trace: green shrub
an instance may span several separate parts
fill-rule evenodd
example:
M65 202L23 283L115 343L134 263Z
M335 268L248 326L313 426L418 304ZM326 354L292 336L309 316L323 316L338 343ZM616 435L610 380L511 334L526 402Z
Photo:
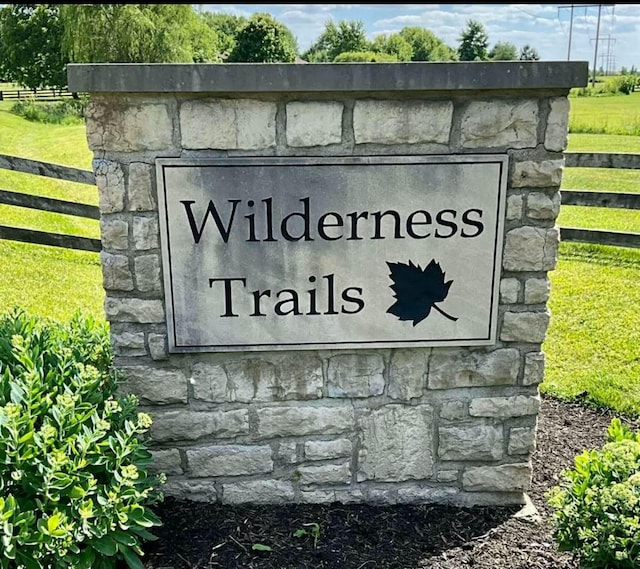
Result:
M81 97L77 99L69 98L54 102L39 102L33 99L22 99L13 104L11 108L11 112L28 120L35 122L54 124L78 124L84 122L84 115L87 103L87 97Z
M161 522L149 508L163 498L158 488L165 478L161 475L149 476L146 470L151 458L142 437L151 424L150 416L137 412L138 401L132 396L116 399L117 376L110 366L112 359L106 325L77 315L67 325L42 321L16 310L0 318L0 568L5 569L114 569L118 560L123 560L132 568L141 569L142 540L155 538L148 530Z
M640 566L640 433L633 433L617 419L613 419L608 431L608 441L601 450L586 451L575 458L575 467L562 473L563 482L548 493L549 502L554 511L555 537L561 550L577 550L584 568L632 569Z
M398 62L397 56L384 53L378 53L370 51L365 52L344 52L338 55L334 60L334 62L377 62L391 63Z
M616 76L607 81L606 85L607 91L614 94L619 93L625 94L629 94L634 91L635 81L635 77L628 75L622 75L620 76Z

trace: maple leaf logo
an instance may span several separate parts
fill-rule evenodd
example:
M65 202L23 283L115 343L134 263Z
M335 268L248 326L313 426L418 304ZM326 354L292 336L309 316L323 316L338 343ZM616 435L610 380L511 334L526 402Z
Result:
M395 303L387 311L402 320L413 320L414 327L428 316L433 308L448 319L455 321L459 319L448 314L435 304L445 300L449 292L452 280L445 282L445 274L438 263L433 258L424 270L410 260L408 264L387 262L393 284L389 286L394 292Z

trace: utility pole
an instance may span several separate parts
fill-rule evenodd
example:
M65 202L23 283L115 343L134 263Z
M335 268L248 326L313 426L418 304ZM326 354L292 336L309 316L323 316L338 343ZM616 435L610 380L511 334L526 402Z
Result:
M574 6L572 3L571 8L571 13L570 28L569 33L568 48L567 59L569 62L570 58L571 49L572 33L573 17L574 11Z
M598 6L598 14L597 27L595 44L594 61L593 78L592 82L592 86L595 86L596 78L597 56L599 36L601 16L601 10L602 6L600 3Z
M569 5L563 5L558 7L558 10L569 8L571 9L570 17L571 17L570 23L569 40L567 60L570 59L572 35L572 31L574 10L575 7L582 7L587 8L594 7L598 7L598 18L596 38L596 44L594 58L594 69L593 82L595 85L595 76L597 61L597 53L599 32L600 28L601 12L602 6L615 6L615 4L573 4Z

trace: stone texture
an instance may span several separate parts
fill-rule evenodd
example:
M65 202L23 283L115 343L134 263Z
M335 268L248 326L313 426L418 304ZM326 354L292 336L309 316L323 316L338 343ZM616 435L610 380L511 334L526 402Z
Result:
M249 502L253 504L266 504L289 503L294 502L294 489L292 483L276 480L258 480L251 481L228 483L223 484L222 489L223 494L222 499L222 504L236 504Z
M337 458L341 457L350 456L352 452L352 442L348 439L336 439L338 440L324 441L307 441L304 445L304 454L306 459L311 460L324 460Z
M279 461L288 464L292 464L298 462L298 455L297 448L298 446L296 442L281 442L275 444L275 455Z
M145 250L154 249L159 247L159 229L157 217L133 217L133 245L135 250Z
M321 407L284 406L258 409L259 435L264 438L292 436L303 436L311 434L321 435L326 434L338 434L353 429L354 423L354 413L352 407Z
M414 486L416 487L402 487L398 488L397 499L397 503L412 504L433 504L450 502L458 492L458 488L444 487Z
M471 416L501 419L531 415L537 415L540 407L540 397L536 396L516 395L518 396L500 397L492 397L478 398L471 400L469 407L469 412Z
M286 104L286 133L287 145L291 147L302 147L325 146L332 144L340 144L342 136L342 119L344 104L339 102L329 101L325 102L317 101L309 102L292 102Z
M162 301L158 300L146 300L130 298L121 298L107 297L104 304L106 316L109 321L114 322L151 323L159 323L164 322L164 310Z
M541 383L544 379L545 357L544 353L540 352L534 352L530 353L526 353L525 360L523 379L523 385L533 385Z
M427 368L430 350L417 348L408 350L398 349L393 351L388 373L388 385L387 392L389 396L394 399L409 400L413 398L417 398L421 396L426 384L426 380Z
M168 356L167 351L167 339L166 335L162 334L154 334L152 333L148 335L148 341L149 353L153 360L160 360L167 359Z
M220 445L191 449L187 449L186 456L190 475L194 477L210 477L248 475L268 473L273 470L273 462L271 456L271 448L267 446L233 445Z
M453 111L453 104L449 101L414 101L356 100L353 112L353 125L356 144L370 143L389 144L433 143L442 144L448 144Z
M455 470L442 470L437 473L436 477L436 481L445 483L448 482L454 482L458 480L459 476L459 471Z
M509 432L508 453L509 455L530 454L535 451L536 443L536 431L534 427L523 427L519 428L511 428Z
M127 367L121 366L120 370L124 372L126 377L123 387L127 391L135 394L143 404L154 404L159 405L179 403L187 403L187 379L183 371L178 369L167 369L144 366L137 366Z
M503 454L503 435L502 428L488 425L480 425L478 426L454 427L440 427L439 432L439 440L438 455L441 460L453 460L457 461L474 460L499 460Z
M543 312L505 312L500 337L501 341L511 341L520 342L541 343L544 341L550 318L550 313L547 311Z
M100 226L102 248L106 250L125 250L129 248L128 231L129 224L126 221L107 217L101 217Z
M144 255L134 258L134 267L136 283L136 288L141 292L161 292L160 259L158 255Z
M538 104L537 100L493 100L489 101L472 101L464 111L461 121L460 133L462 146L466 148L488 148L499 147L522 148L534 148L537 144Z
M510 221L514 221L522 219L523 207L523 195L513 195L508 197L507 202L507 206L506 219Z
M168 449L164 450L151 450L152 460L152 466L151 471L164 473L168 476L184 474L183 473L180 454L178 449Z
M191 440L196 440L203 437L230 438L249 433L249 415L247 409L237 409L239 410L201 412L181 410L158 412L154 414L150 433L153 440L159 442Z
M449 389L463 387L472 387L492 385L502 385L515 384L518 376L520 361L520 355L517 350L511 348L494 350L488 353L477 351L462 351L458 349L445 349L434 350L430 360L428 383L430 389Z
M93 161L93 167L99 195L99 207L101 214L105 214L122 212L124 208L125 185L124 184L124 174L119 164L115 162L101 159L97 159Z
M555 220L559 214L561 202L560 194L556 191L551 198L546 194L538 192L530 193L527 197L527 215L529 218L541 220Z
M124 152L154 150L166 150L172 146L173 123L167 105L160 103L145 103L135 104L124 101L113 102L93 99L88 105L86 112L87 136L89 148L94 151L119 151Z
M218 100L199 100L184 102L180 108L180 124L183 147L189 149L243 149L250 150L263 149L275 146L275 127L276 103L247 99L220 99Z
M319 398L322 394L323 381L321 360L313 355L300 354L295 356L274 356L271 361L255 358L218 364L198 363L193 366L194 398L212 402L237 401L264 401L288 399L308 399Z
M138 356L142 356L146 355L144 332L122 332L116 333L112 331L111 334L111 342L113 347L118 355Z
M382 394L384 387L384 362L380 354L345 354L331 357L329 361L327 376L328 390L329 397L368 397Z
M532 278L526 280L525 285L524 300L525 304L536 304L545 303L549 300L550 292L550 281L546 278Z
M556 267L559 238L559 231L557 227L546 228L526 226L509 231L506 235L504 250L503 265L504 269L511 271L547 271L552 270Z
M514 304L518 302L518 298L521 286L519 281L514 278L502 278L500 284L500 302L503 304Z
M309 490L303 489L300 494L301 503L318 504L328 504L339 503L343 504L356 503L362 503L367 501L361 490L355 488L346 490L336 489Z
M134 162L129 165L128 189L128 203L130 211L154 211L155 203L153 196L151 172L152 168L149 164L138 162Z
M195 502L214 503L218 500L218 494L213 481L205 480L192 480L176 479L170 478L162 487L163 493L167 496L182 500L191 500Z
M516 464L507 464L496 466L484 466L467 468L463 474L462 483L463 489L467 491L502 492L520 492L528 489L531 482L531 467L529 463L518 463Z
M133 290L133 277L130 270L128 257L124 255L116 255L100 251L101 268L103 279L103 285L106 290L114 290L129 291Z
M550 111L546 128L544 145L547 150L560 152L565 150L567 145L568 125L569 120L570 102L566 97L559 97L550 99Z
M299 482L304 485L317 484L349 484L351 480L351 473L349 461L341 464L311 465L300 466L296 469L300 477Z
M358 480L396 481L429 478L433 471L433 450L434 420L432 407L428 405L407 406L391 404L382 408L370 411L359 418L359 428L361 432L361 448L359 454L359 463Z
M511 180L511 187L517 188L522 187L538 188L559 187L561 182L564 160L560 160L525 161L515 163L514 170Z
M440 414L440 418L446 420L462 420L468 418L468 406L466 401L458 400L447 400L442 403Z

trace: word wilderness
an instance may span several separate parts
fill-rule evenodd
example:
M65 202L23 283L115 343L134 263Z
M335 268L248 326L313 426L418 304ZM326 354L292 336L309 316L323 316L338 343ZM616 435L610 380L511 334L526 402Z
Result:
M202 160L157 159L157 170L163 267L170 350L174 352L375 347L485 345L495 340L505 201L506 155L437 157L233 158Z

